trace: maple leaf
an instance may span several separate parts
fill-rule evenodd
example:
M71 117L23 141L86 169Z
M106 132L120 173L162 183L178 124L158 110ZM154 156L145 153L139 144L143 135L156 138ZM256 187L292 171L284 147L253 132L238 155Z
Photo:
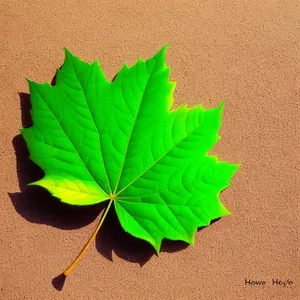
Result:
M44 187L54 196L71 205L91 205L108 200L108 206L96 230L85 248L90 244L98 231L108 211L113 204L123 229L132 235L150 243L159 254L162 239L181 240L194 245L194 237L198 227L210 225L211 220L230 214L219 200L219 193L230 185L229 181L240 165L220 162L216 156L208 156L208 152L219 139L218 132L220 127L223 102L217 108L205 110L201 105L189 108L185 105L171 111L175 82L169 82L170 68L166 66L165 58L167 45L155 55L144 62L141 58L134 66L128 67L125 63L113 82L107 80L97 60L92 65L82 61L65 49L65 60L62 68L57 70L55 87L47 83L40 84L28 80L32 105L33 126L20 130L30 151L30 159L44 170L45 176L40 180L30 184ZM65 273L66 276L83 254L84 250Z

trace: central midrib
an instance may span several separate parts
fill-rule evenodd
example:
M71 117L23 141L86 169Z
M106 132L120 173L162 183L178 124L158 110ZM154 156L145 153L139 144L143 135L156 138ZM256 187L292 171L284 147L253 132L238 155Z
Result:
M93 65L90 65L90 68L87 79L86 80L86 86L84 88L78 76L75 65L74 64L72 59L71 58L73 69L74 69L75 75L79 83L83 93L90 115L96 129L98 138L99 147L100 147L101 154L100 156L102 160L106 178L108 183L108 186L111 192L111 190L110 181L109 181L105 163L104 162L102 145L100 141L100 133L94 118L93 114L91 110L87 99L86 98L86 88L88 81L89 80ZM104 187L103 187L99 184L98 180L96 180L94 176L93 177L95 181L101 188L105 190L107 194L109 194ZM89 171L91 175L91 171L89 169ZM88 169L87 165L86 168Z
M122 165L120 169L120 170L117 183L116 182L116 186L114 190L114 195L116 195L118 187L123 171L128 152L129 146L131 140L132 134L134 130L136 122L138 118L141 108L144 98L145 93L148 87L149 82L151 77L153 73L154 68L156 63L155 63L149 75L149 77L144 89L143 93L138 109L136 116L133 123L132 129L129 136L128 141L124 155L124 157ZM147 70L148 70L147 66L147 62L146 65ZM126 101L125 98L124 100ZM155 58L154 59L155 61Z

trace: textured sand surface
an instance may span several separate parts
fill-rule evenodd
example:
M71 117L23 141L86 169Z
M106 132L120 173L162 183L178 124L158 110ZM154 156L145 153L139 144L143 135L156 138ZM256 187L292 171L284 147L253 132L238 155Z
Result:
M0 108L0 186L1 190L0 229L0 299L8 300L21 299L196 299L265 299L288 300L299 299L299 220L299 179L300 23L300 1L217 0L193 1L147 1L121 0L114 1L0 0L0 77L1 81ZM39 189L25 189L26 183L39 177L41 173L28 159L28 153L18 131L23 126L30 126L28 87L24 77L40 82L51 81L57 68L63 63L65 45L76 55L90 62L98 58L108 78L112 79L125 60L130 66L141 56L146 59L151 56L167 42L171 42L166 61L172 66L171 79L178 81L175 93L175 105L203 103L206 108L217 106L223 98L225 102L221 139L211 152L223 160L243 164L232 180L232 186L221 194L222 201L233 214L196 233L196 247L187 247L182 243L165 242L160 258L155 255L151 247L124 234L113 214L109 216L97 239L65 283L63 290L58 291L60 282L51 280L61 273L75 257L90 235L97 223L97 216L103 207L79 210L63 207ZM249 286L244 283L248 280L266 280L266 286ZM272 285L272 279L294 281L287 287Z

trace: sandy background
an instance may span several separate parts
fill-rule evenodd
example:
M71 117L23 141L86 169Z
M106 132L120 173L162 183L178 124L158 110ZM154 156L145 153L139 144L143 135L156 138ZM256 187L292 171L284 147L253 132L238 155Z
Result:
M231 299L298 299L299 283L299 179L300 21L300 1L232 1L228 0L186 1L80 1L34 1L0 0L0 77L1 81L0 110L1 207L0 212L0 237L1 299ZM218 105L221 98L226 99L221 134L222 138L212 152L218 154L220 159L243 164L232 181L232 187L223 192L222 201L233 214L198 232L195 247L186 247L184 243L165 242L160 257L155 256L151 247L124 234L120 228L114 214L110 214L96 241L67 280L62 291L57 291L61 282L52 279L61 273L75 257L94 229L101 206L82 210L64 207L57 203L42 189L25 189L26 183L40 177L41 171L28 160L28 152L17 130L23 126L30 126L28 87L24 77L40 82L51 81L57 68L63 63L65 45L76 55L89 62L98 58L108 78L112 79L125 60L130 66L141 56L148 59L167 42L171 42L166 61L172 66L171 79L178 80L175 98L176 106L185 102L191 105L201 102L207 108ZM272 278L282 280L291 279L293 284L285 288L272 285ZM268 281L265 287L245 285L245 279Z

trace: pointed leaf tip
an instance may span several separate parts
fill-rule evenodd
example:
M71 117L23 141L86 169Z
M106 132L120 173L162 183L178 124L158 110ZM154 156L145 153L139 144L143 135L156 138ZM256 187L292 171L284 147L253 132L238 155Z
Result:
M65 56L65 60L68 58L72 59L76 57L76 56L71 53L65 46L64 48Z
M31 89L31 88L35 86L36 85L38 85L38 83L27 78L24 79L27 81L30 91Z
M170 42L167 43L161 48L167 50L169 48L170 44Z
M158 257L160 256L161 243L157 244L153 245L155 244L152 244Z
M160 55L164 57L164 58L166 57L166 53L170 43L168 43L162 47L157 53L155 56L160 56Z
M220 109L223 110L225 104L224 100L222 100L219 106Z
M25 79L29 85L32 83L33 83L33 81L25 77Z
M70 51L66 48L68 47L64 47L64 50L65 54L71 54Z

